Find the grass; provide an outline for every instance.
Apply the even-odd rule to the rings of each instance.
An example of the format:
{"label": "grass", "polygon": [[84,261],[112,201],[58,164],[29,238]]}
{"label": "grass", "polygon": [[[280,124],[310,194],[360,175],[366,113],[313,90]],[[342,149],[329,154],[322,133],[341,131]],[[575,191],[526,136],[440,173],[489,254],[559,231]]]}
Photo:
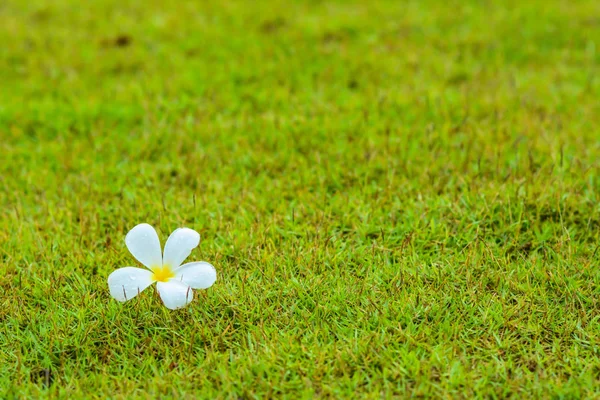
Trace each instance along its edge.
{"label": "grass", "polygon": [[[0,398],[386,398],[395,397],[478,398],[591,398],[600,396],[600,271],[600,108],[599,104],[600,6],[596,0],[503,2],[457,1],[259,1],[147,2],[104,0],[95,2],[6,0],[0,4],[0,355]],[[217,267],[219,280],[183,310],[169,312],[152,289],[124,305],[110,298],[105,278],[118,267],[137,264],[123,243],[126,232],[141,221],[156,226],[163,241],[178,226],[198,229],[204,240],[188,259],[209,261]]]}

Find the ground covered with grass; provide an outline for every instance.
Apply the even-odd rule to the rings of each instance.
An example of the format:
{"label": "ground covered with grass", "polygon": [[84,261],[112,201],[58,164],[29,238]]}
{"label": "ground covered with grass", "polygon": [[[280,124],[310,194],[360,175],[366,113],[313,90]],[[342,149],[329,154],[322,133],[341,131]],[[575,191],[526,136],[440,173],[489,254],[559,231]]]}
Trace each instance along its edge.
{"label": "ground covered with grass", "polygon": [[[148,2],[105,0],[96,2],[7,0],[0,3],[0,375],[0,397],[143,398],[395,397],[600,397],[600,237],[600,82],[600,4],[596,0],[504,2],[456,1],[260,1]],[[137,264],[124,245],[124,234],[141,221],[156,226],[163,241],[174,228],[185,226],[198,230],[204,238],[189,260],[207,260],[217,267],[219,281],[183,310],[167,311],[153,289],[122,305],[110,297],[105,279],[118,267]]]}

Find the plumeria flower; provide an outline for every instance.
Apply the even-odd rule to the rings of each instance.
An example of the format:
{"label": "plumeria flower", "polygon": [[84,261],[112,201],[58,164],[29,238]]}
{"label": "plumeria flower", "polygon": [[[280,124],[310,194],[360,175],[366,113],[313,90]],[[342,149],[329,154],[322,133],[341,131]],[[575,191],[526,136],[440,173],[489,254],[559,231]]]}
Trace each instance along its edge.
{"label": "plumeria flower", "polygon": [[187,228],[176,229],[169,237],[165,245],[163,256],[158,235],[153,227],[144,223],[136,226],[126,235],[125,242],[132,255],[148,269],[129,267],[121,268],[111,273],[108,279],[110,294],[117,300],[123,302],[132,299],[153,283],[157,281],[157,290],[165,306],[170,309],[176,309],[184,307],[193,300],[193,289],[205,289],[211,287],[216,280],[216,270],[211,264],[202,261],[188,263],[181,265],[191,252],[200,243],[200,235],[194,230]]}

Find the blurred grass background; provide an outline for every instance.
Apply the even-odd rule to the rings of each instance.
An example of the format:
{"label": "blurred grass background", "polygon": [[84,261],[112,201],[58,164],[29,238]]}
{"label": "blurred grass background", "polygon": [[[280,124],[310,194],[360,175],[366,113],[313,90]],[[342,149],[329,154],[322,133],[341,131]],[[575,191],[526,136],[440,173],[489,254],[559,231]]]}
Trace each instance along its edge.
{"label": "blurred grass background", "polygon": [[[600,4],[596,1],[256,1],[183,1],[174,3],[101,0],[95,2],[6,0],[0,3],[0,354],[0,394],[5,398],[49,397],[92,398],[247,398],[530,397],[592,398],[599,395],[598,259],[600,134],[598,65],[600,60]],[[199,230],[204,240],[189,258],[214,263],[220,279],[184,310],[169,313],[150,290],[123,306],[109,297],[105,278],[116,268],[136,264],[123,243],[126,232],[141,221],[157,226],[162,240],[179,225]]]}

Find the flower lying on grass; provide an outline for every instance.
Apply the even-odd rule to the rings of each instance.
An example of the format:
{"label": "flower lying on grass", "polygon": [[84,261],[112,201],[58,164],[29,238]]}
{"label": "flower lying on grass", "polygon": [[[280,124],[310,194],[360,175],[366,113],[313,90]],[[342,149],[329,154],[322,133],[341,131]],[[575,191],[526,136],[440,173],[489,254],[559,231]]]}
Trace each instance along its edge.
{"label": "flower lying on grass", "polygon": [[170,309],[182,308],[191,302],[193,298],[193,289],[205,289],[213,285],[216,280],[216,270],[212,265],[206,262],[192,262],[181,265],[199,243],[200,235],[194,230],[187,228],[176,229],[169,237],[165,245],[163,257],[158,236],[153,227],[146,223],[135,226],[126,236],[125,242],[132,255],[148,269],[129,267],[120,268],[109,275],[108,282],[110,293],[116,300],[124,302],[133,298],[153,283],[157,281],[157,289],[165,306]]}

